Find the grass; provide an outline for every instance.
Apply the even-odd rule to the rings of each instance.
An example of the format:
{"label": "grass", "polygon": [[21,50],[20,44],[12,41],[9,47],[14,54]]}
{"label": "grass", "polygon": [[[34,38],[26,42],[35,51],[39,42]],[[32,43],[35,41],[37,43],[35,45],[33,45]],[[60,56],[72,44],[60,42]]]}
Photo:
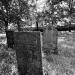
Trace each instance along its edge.
{"label": "grass", "polygon": [[[68,32],[67,35],[65,31],[65,35],[63,34],[58,35],[61,37],[65,37],[66,38],[61,38],[63,39],[59,40],[60,39],[58,36],[58,39],[59,41],[57,45],[58,47],[58,55],[52,54],[53,53],[48,54],[44,57],[43,61],[44,65],[43,63],[44,68],[46,71],[48,75],[75,75],[75,56],[74,51],[75,53],[74,47],[75,49],[75,43],[74,39],[73,34],[68,35],[70,34]],[[62,46],[65,44],[67,46]],[[47,49],[50,51],[50,50],[48,47]],[[46,63],[46,67],[45,65]]]}
{"label": "grass", "polygon": [[[4,45],[0,45],[0,74],[3,75],[15,75],[12,73],[16,73],[14,74],[17,75],[18,74],[17,67],[17,63],[15,51],[11,49],[6,49],[8,48]],[[13,66],[14,66],[14,67],[13,68]],[[14,70],[15,69],[17,70]]]}
{"label": "grass", "polygon": [[[58,42],[58,46],[57,44],[58,48],[58,52],[59,50],[58,55],[56,55],[52,53],[49,52],[51,49],[49,42],[48,41],[48,46],[46,45],[47,48],[44,48],[47,50],[44,51],[43,49],[42,53],[43,57],[42,58],[42,63],[43,67],[44,75],[75,75],[75,51],[72,47],[71,49],[70,46],[72,46],[74,47],[74,41],[75,42],[73,37],[73,43],[72,40],[71,38],[70,39],[69,41],[69,38],[66,38],[66,35],[65,35],[66,41],[64,41],[63,42],[64,38],[61,39],[63,39],[62,42]],[[8,75],[18,75],[17,66],[16,54],[14,50],[6,48],[8,47],[4,45],[0,45],[0,73],[3,73],[1,74],[0,75],[6,74],[5,75],[7,74]],[[70,47],[65,47],[64,48],[62,44],[67,44],[67,46],[69,46]],[[69,36],[68,34],[67,37],[70,37],[72,37],[71,35]],[[73,44],[71,44],[69,43],[72,42],[71,43]]]}

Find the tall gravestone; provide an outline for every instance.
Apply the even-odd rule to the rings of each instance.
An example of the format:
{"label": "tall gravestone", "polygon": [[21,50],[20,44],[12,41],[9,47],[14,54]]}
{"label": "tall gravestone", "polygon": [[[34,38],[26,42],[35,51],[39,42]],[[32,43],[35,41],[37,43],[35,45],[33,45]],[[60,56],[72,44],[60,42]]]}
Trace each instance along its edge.
{"label": "tall gravestone", "polygon": [[[14,37],[13,41],[14,41],[13,45],[13,49],[16,50],[17,59],[18,65],[18,67],[19,75],[43,75],[42,68],[42,64],[41,49],[41,43],[40,34],[42,33],[38,32],[14,32],[13,35],[13,39]],[[9,41],[11,42],[10,39]]]}

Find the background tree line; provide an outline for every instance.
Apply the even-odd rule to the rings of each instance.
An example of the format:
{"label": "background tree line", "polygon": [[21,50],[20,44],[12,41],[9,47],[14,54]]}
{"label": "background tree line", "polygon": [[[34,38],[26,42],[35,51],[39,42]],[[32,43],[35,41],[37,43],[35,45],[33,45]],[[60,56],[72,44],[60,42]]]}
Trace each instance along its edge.
{"label": "background tree line", "polygon": [[5,31],[9,28],[7,27],[13,23],[14,27],[16,23],[17,24],[16,26],[19,31],[22,31],[20,30],[24,27],[22,26],[29,26],[34,25],[34,26],[36,25],[36,21],[37,21],[39,26],[47,26],[47,25],[56,27],[61,26],[72,26],[72,22],[74,22],[74,15],[75,17],[74,10],[75,10],[74,7],[75,7],[74,4],[75,4],[74,0],[0,0],[0,24],[1,22],[0,26],[2,30],[3,24],[5,27]]}

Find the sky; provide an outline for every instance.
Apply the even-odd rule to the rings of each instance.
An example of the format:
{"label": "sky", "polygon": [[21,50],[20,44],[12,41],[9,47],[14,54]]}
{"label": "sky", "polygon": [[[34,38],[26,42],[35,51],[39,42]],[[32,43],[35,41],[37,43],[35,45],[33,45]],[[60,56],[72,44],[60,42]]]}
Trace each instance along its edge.
{"label": "sky", "polygon": [[36,4],[37,12],[41,12],[46,8],[47,4],[46,5],[47,0],[38,0]]}
{"label": "sky", "polygon": [[49,9],[48,8],[47,0],[29,0],[28,3],[28,4],[33,6],[36,5],[36,8],[37,12],[41,12],[45,9]]}

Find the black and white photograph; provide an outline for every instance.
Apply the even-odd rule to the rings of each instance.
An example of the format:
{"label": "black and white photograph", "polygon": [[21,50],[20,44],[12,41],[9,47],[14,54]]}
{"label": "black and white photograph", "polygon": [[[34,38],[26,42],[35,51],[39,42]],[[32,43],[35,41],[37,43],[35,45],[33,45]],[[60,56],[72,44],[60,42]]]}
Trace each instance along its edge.
{"label": "black and white photograph", "polygon": [[75,75],[75,0],[0,0],[0,75]]}

